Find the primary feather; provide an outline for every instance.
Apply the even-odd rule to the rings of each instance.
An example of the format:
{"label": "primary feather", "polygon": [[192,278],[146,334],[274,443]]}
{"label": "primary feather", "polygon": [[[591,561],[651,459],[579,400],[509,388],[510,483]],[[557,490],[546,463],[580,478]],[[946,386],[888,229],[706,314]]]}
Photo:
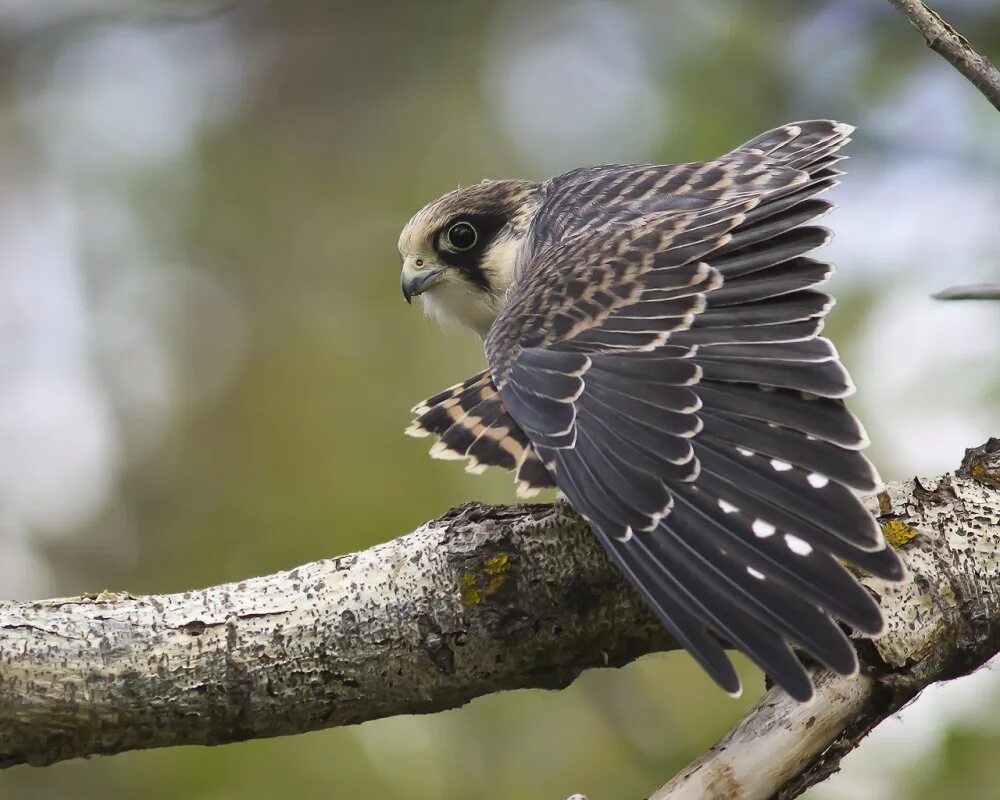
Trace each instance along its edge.
{"label": "primary feather", "polygon": [[[843,400],[854,388],[831,343],[819,334],[832,300],[818,288],[832,268],[806,255],[830,237],[813,223],[831,207],[819,194],[836,183],[838,155],[852,128],[837,122],[811,120],[768,131],[715,161],[667,166],[613,166],[577,170],[520,193],[530,199],[495,321],[484,336],[489,369],[421,405],[411,432],[441,436],[435,455],[469,459],[474,470],[493,464],[516,470],[520,488],[529,492],[556,485],[588,521],[610,556],[667,627],[721,686],[734,693],[740,684],[718,640],[743,650],[794,697],[808,700],[813,686],[789,644],[799,647],[846,675],[857,668],[856,658],[836,619],[870,635],[880,632],[883,621],[876,603],[839,563],[847,560],[885,579],[901,579],[904,569],[856,494],[879,486],[877,472],[859,451],[868,440]],[[428,218],[460,215],[461,197],[448,195]]]}

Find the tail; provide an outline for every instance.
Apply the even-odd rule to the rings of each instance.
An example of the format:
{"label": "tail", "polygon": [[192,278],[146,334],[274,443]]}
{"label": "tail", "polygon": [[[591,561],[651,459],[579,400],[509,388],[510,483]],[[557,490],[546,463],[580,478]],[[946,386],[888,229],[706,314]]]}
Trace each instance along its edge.
{"label": "tail", "polygon": [[420,438],[434,435],[440,437],[430,450],[431,457],[449,460],[468,460],[467,471],[478,475],[489,466],[498,466],[515,472],[518,495],[531,498],[542,489],[556,486],[525,433],[509,415],[493,382],[490,372],[486,370],[424,401],[411,410],[417,416],[405,432],[409,435]]}

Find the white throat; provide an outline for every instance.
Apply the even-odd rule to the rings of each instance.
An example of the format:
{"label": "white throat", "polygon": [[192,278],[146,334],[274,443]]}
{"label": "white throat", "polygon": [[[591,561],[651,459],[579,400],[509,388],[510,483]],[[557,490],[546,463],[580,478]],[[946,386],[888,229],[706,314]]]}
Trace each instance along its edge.
{"label": "white throat", "polygon": [[471,329],[484,338],[499,312],[499,307],[490,294],[454,281],[443,281],[419,297],[425,313],[444,326],[458,324]]}

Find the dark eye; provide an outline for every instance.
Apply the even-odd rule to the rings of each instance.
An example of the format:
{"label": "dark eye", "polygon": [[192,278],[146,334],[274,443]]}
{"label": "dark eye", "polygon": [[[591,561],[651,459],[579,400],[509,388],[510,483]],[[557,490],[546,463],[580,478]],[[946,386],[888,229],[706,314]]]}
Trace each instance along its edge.
{"label": "dark eye", "polygon": [[476,230],[472,225],[467,222],[461,221],[452,225],[448,230],[446,236],[449,245],[456,251],[465,251],[470,249],[476,244],[478,237]]}

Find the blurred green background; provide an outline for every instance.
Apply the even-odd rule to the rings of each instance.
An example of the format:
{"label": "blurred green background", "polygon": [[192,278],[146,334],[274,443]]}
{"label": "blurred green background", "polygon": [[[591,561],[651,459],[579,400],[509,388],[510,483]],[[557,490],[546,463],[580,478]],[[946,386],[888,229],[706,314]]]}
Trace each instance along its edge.
{"label": "blurred green background", "polygon": [[[691,160],[715,156],[768,127],[809,116],[836,117],[859,125],[829,253],[841,269],[833,286],[840,301],[828,327],[861,390],[854,404],[870,429],[873,457],[887,479],[944,471],[1000,427],[1000,315],[995,306],[938,304],[928,298],[937,288],[1000,276],[1000,117],[882,1],[560,2],[138,2],[134,0],[0,0],[0,597],[31,598],[112,588],[138,593],[175,591],[269,572],[388,540],[465,500],[512,501],[507,475],[468,476],[455,464],[428,460],[425,444],[402,437],[411,404],[481,368],[481,344],[469,333],[439,330],[400,298],[396,238],[410,213],[445,190],[489,176],[545,177],[584,163]],[[743,663],[748,692],[736,703],[714,688],[686,655],[647,656],[626,669],[589,672],[563,692],[521,691],[483,698],[460,710],[269,741],[145,752],[0,773],[0,798],[403,798],[559,800],[576,791],[596,800],[642,798],[726,731],[761,691],[761,677]],[[988,670],[924,696],[844,763],[844,772],[810,798],[999,798],[1000,680]],[[942,0],[935,6],[1000,62],[1000,9],[994,0]]]}

